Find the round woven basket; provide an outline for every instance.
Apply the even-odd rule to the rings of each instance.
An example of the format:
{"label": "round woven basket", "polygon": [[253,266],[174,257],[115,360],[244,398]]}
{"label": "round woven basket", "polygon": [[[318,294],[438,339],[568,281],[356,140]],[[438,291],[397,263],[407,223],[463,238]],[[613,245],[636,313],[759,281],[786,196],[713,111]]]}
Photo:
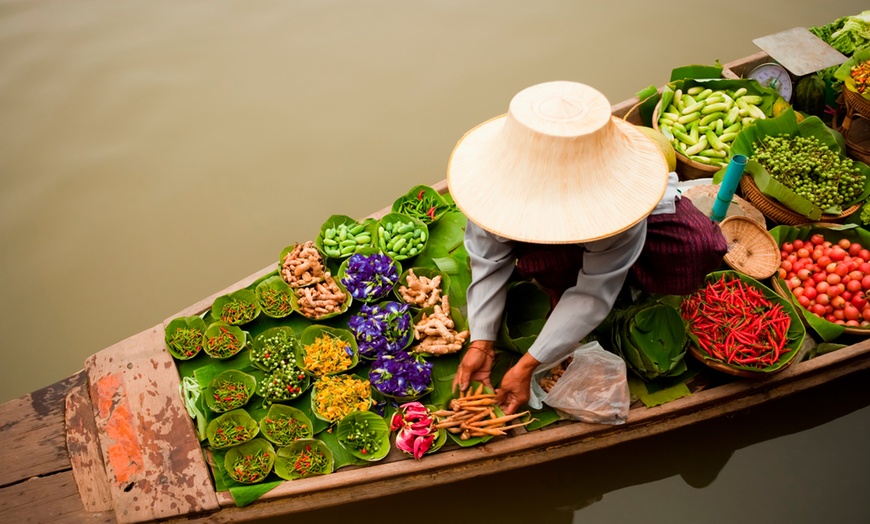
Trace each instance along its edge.
{"label": "round woven basket", "polygon": [[735,270],[760,280],[768,278],[776,272],[780,264],[780,252],[775,240],[765,228],[753,219],[743,216],[734,215],[726,218],[719,224],[728,245],[728,250],[724,258],[726,264]]}
{"label": "round woven basket", "polygon": [[[777,201],[762,193],[750,175],[743,175],[739,182],[742,195],[769,219],[779,224],[790,225],[799,225],[814,222],[810,218],[793,211]],[[838,215],[823,214],[818,221],[835,223],[840,222],[860,208],[860,203],[851,206]]]}
{"label": "round woven basket", "polygon": [[[703,178],[711,178],[715,173],[721,169],[720,167],[703,164],[692,160],[681,153],[675,148],[677,164],[676,171],[680,180],[693,180]],[[654,109],[652,120],[652,126],[655,130],[660,131],[658,124],[658,116],[661,109],[661,99]]]}

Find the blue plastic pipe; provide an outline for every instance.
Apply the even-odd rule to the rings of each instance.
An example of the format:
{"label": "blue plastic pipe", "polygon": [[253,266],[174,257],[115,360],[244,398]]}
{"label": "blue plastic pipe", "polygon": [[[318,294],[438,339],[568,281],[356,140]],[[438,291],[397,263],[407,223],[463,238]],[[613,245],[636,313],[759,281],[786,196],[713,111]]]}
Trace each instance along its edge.
{"label": "blue plastic pipe", "polygon": [[716,200],[713,205],[710,217],[713,221],[720,222],[725,218],[728,209],[732,201],[736,188],[743,173],[748,159],[745,155],[736,154],[731,157],[719,189]]}

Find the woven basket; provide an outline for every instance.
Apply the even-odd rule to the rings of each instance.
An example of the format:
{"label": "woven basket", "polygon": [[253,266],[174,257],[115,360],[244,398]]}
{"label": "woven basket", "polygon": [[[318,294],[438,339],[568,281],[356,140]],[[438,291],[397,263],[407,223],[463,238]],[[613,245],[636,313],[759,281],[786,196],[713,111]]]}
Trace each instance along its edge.
{"label": "woven basket", "polygon": [[[721,169],[720,167],[703,164],[692,160],[681,153],[675,148],[677,164],[676,171],[680,180],[693,180],[703,178],[711,178],[715,173]],[[659,132],[658,120],[658,116],[661,109],[661,99],[654,109],[652,120],[652,127]]]}
{"label": "woven basket", "polygon": [[725,262],[733,269],[759,280],[768,278],[776,272],[780,264],[780,251],[775,240],[765,228],[753,219],[743,216],[734,215],[726,218],[719,224],[728,245],[728,250],[724,258]]}
{"label": "woven basket", "polygon": [[[790,225],[799,225],[814,222],[810,218],[793,211],[777,201],[762,193],[750,175],[743,175],[740,180],[740,188],[744,197],[754,205],[769,219],[779,224]],[[853,213],[860,209],[861,203],[850,206],[838,215],[823,214],[818,221],[835,223],[840,222]]]}
{"label": "woven basket", "polygon": [[845,86],[842,90],[844,101],[845,106],[846,104],[847,111],[850,109],[862,116],[866,118],[870,118],[870,101],[865,98],[860,94],[846,87]]}

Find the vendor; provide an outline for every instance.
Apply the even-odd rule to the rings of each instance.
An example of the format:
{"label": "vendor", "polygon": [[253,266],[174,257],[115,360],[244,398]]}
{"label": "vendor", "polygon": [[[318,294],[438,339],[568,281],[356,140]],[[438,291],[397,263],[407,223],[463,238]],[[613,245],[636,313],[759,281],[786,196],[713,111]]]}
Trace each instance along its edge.
{"label": "vendor", "polygon": [[[536,369],[551,366],[568,356],[576,345],[606,318],[636,261],[641,257],[647,236],[647,217],[653,212],[674,213],[678,204],[675,178],[658,146],[635,126],[612,116],[610,103],[600,92],[580,83],[561,81],[536,85],[523,90],[512,99],[508,113],[482,123],[464,135],[450,157],[447,179],[451,195],[468,220],[464,242],[471,262],[472,282],[467,291],[468,317],[472,340],[461,362],[452,386],[464,391],[473,380],[489,385],[497,332],[502,319],[509,280],[514,271],[536,280],[550,295],[554,308],[529,351],[503,376],[496,398],[507,414],[513,413],[530,399],[530,382]],[[712,221],[702,216],[708,227]]]}

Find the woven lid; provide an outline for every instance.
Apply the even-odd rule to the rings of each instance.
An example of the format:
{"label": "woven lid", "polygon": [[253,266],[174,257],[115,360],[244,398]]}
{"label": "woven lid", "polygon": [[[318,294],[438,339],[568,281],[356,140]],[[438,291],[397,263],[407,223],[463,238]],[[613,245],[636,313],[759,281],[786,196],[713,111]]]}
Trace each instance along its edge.
{"label": "woven lid", "polygon": [[447,179],[451,196],[468,218],[487,231],[510,239],[533,243],[579,243],[608,237],[629,229],[647,216],[663,197],[668,182],[668,165],[656,144],[634,126],[611,115],[611,107],[605,96],[589,86],[574,82],[558,81],[535,85],[520,91],[511,101],[508,114],[486,121],[465,134],[455,147],[449,162]]}
{"label": "woven lid", "polygon": [[724,257],[725,262],[735,270],[757,279],[764,279],[773,275],[780,266],[780,251],[775,240],[766,229],[757,222],[747,217],[741,216],[733,216],[725,218],[719,225],[728,244],[728,251]]}

